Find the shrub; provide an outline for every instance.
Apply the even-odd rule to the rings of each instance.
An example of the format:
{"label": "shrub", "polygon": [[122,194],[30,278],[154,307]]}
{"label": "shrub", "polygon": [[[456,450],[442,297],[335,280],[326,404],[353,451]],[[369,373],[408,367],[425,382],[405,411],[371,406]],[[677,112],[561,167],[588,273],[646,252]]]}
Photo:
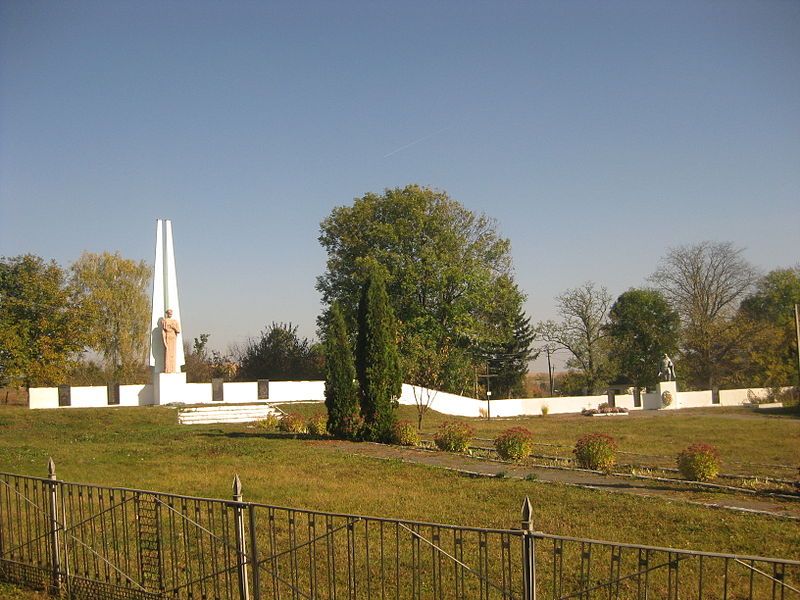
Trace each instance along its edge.
{"label": "shrub", "polygon": [[662,407],[667,407],[671,405],[673,400],[673,397],[671,392],[667,390],[662,393],[661,399]]}
{"label": "shrub", "polygon": [[275,414],[270,412],[264,419],[258,420],[255,424],[257,428],[263,429],[267,431],[275,431],[279,424],[280,418]]}
{"label": "shrub", "polygon": [[686,479],[697,481],[709,481],[715,478],[719,472],[720,468],[720,458],[717,448],[711,445],[703,443],[696,443],[691,445],[679,453],[677,457],[677,465],[680,472]]}
{"label": "shrub", "polygon": [[475,433],[475,429],[463,422],[453,422],[450,421],[442,423],[434,437],[434,442],[439,449],[452,452],[466,452],[469,446],[469,442]]}
{"label": "shrub", "polygon": [[549,414],[549,406],[545,404],[541,406],[541,414],[544,418],[545,417]]}
{"label": "shrub", "polygon": [[302,415],[295,413],[291,413],[284,415],[279,424],[279,429],[284,432],[298,434],[307,432],[307,424]]}
{"label": "shrub", "polygon": [[417,429],[409,420],[403,420],[396,422],[393,428],[393,443],[404,446],[415,446],[419,444],[420,440],[419,434]]}
{"label": "shrub", "polygon": [[496,437],[494,441],[494,446],[499,456],[504,460],[518,461],[528,457],[531,453],[533,449],[533,435],[527,428],[521,427],[515,427],[506,430]]}
{"label": "shrub", "polygon": [[592,433],[583,436],[577,440],[573,453],[577,462],[580,467],[588,469],[610,472],[615,463],[615,455],[617,448],[617,444],[614,438],[606,434],[598,433]]}
{"label": "shrub", "polygon": [[309,434],[317,436],[325,435],[327,431],[327,416],[320,414],[309,417],[306,425],[306,429]]}

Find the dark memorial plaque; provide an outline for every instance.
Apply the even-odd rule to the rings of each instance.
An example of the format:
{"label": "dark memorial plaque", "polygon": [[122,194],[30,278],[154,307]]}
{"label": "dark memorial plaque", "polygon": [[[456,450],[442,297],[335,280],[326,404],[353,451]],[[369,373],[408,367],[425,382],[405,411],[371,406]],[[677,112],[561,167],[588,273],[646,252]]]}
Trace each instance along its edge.
{"label": "dark memorial plaque", "polygon": [[257,382],[257,396],[258,400],[269,400],[269,380],[265,379],[258,379]]}
{"label": "dark memorial plaque", "polygon": [[116,405],[120,405],[120,384],[116,383],[112,384],[107,384],[107,402],[109,406]]}
{"label": "dark memorial plaque", "polygon": [[59,407],[67,407],[71,405],[71,387],[68,385],[58,385],[58,403]]}
{"label": "dark memorial plaque", "polygon": [[224,401],[224,395],[223,378],[212,378],[212,401],[216,402],[220,402]]}

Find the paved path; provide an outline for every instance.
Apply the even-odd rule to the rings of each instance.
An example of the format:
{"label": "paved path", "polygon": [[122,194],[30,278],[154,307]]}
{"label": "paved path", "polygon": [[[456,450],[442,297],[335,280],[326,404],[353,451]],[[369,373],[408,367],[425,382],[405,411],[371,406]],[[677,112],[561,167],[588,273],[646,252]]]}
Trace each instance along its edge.
{"label": "paved path", "polygon": [[617,493],[624,493],[663,498],[678,501],[742,511],[755,512],[800,520],[800,501],[785,500],[761,496],[752,496],[721,491],[714,494],[713,500],[698,500],[698,494],[708,494],[708,490],[690,487],[684,484],[615,476],[606,476],[591,472],[542,467],[525,466],[480,459],[458,454],[417,448],[393,446],[371,443],[358,443],[339,440],[318,442],[346,453],[380,459],[389,459],[447,469],[479,476],[496,476],[502,472],[506,477],[521,478],[533,477],[538,481],[571,485]]}

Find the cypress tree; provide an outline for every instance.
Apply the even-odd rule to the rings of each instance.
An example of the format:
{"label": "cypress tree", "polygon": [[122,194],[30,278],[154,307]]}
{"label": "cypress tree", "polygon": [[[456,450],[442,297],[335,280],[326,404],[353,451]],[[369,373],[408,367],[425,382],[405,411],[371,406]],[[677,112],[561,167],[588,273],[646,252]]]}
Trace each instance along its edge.
{"label": "cypress tree", "polygon": [[328,414],[327,430],[334,436],[350,438],[357,437],[360,422],[358,397],[355,382],[355,368],[348,333],[343,314],[337,302],[330,307],[324,343],[326,360],[325,403]]}
{"label": "cypress tree", "polygon": [[360,391],[361,414],[365,423],[367,438],[377,441],[387,441],[391,439],[393,426],[396,420],[395,410],[402,390],[402,378],[396,336],[395,318],[389,300],[383,276],[377,268],[372,268],[363,287],[358,309],[358,334],[356,352],[356,368]]}

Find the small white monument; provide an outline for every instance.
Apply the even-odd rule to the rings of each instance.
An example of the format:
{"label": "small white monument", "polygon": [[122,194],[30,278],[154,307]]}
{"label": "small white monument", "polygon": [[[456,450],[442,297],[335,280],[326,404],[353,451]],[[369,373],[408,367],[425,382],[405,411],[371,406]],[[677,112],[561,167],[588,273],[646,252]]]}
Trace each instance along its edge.
{"label": "small white monument", "polygon": [[171,221],[158,219],[157,226],[153,283],[149,364],[153,369],[153,388],[155,404],[164,404],[183,401],[186,383],[186,374],[180,371],[185,362],[180,321],[180,312],[174,254]]}

